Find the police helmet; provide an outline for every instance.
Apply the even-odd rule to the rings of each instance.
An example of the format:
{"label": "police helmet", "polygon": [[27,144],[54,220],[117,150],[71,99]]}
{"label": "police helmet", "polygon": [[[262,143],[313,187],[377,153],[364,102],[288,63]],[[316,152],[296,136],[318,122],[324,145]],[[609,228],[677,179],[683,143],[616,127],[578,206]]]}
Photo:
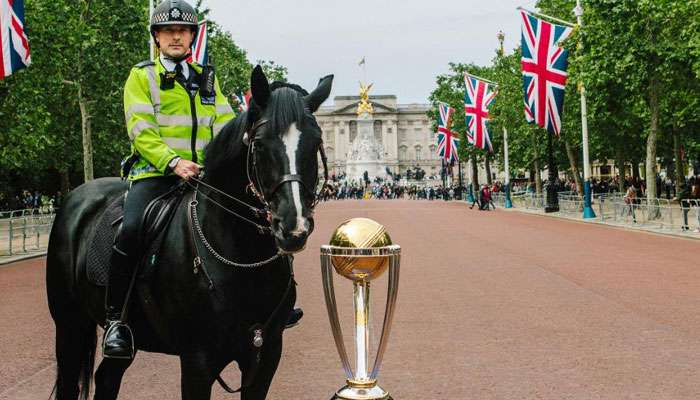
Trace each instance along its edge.
{"label": "police helmet", "polygon": [[193,7],[184,0],[163,0],[154,10],[151,19],[150,30],[155,40],[155,32],[158,27],[172,25],[183,25],[188,26],[195,32],[197,31],[198,23],[198,18],[197,13]]}

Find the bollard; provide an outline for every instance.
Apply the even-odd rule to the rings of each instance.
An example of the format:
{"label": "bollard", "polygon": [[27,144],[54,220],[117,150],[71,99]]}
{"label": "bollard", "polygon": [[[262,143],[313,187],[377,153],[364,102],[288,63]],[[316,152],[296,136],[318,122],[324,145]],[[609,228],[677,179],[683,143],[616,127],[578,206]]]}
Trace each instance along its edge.
{"label": "bollard", "polygon": [[26,230],[27,226],[27,220],[25,216],[23,219],[23,224],[22,243],[22,250],[25,254],[27,252],[26,247],[26,242],[27,234]]}
{"label": "bollard", "polygon": [[13,254],[13,235],[14,237],[13,230],[13,220],[11,217],[9,220],[9,255],[12,256]]}

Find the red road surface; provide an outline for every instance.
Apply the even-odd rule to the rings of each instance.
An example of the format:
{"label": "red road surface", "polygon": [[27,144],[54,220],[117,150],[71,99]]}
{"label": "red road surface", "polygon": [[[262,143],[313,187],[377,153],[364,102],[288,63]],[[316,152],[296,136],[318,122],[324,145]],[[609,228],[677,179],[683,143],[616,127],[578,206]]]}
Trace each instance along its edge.
{"label": "red road surface", "polygon": [[[271,390],[270,399],[326,399],[345,382],[330,332],[322,295],[318,247],[328,241],[333,228],[347,218],[361,216],[375,219],[386,225],[395,242],[403,247],[398,310],[379,382],[398,399],[675,399],[700,399],[700,242],[503,211],[487,212],[471,211],[462,204],[419,201],[350,201],[321,204],[317,213],[317,226],[306,251],[295,259],[300,301],[306,313],[301,325],[287,332],[283,359]],[[53,383],[53,325],[47,310],[44,288],[44,259],[36,259],[0,269],[0,400],[46,400]],[[177,358],[141,353],[125,378],[121,399],[179,399],[179,371]],[[350,331],[350,285],[336,279],[337,294],[343,306],[346,336]],[[373,286],[374,326],[379,327],[385,280],[381,279]],[[238,384],[237,368],[232,364],[224,376]],[[216,386],[214,399],[237,398],[226,395]]]}

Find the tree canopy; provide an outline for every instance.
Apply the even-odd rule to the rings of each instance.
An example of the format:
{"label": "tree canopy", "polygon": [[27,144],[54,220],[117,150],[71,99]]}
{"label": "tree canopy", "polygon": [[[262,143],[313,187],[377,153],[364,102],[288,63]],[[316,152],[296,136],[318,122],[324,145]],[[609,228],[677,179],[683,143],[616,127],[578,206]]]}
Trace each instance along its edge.
{"label": "tree canopy", "polygon": [[[650,198],[656,196],[654,188],[659,164],[681,184],[688,169],[700,160],[700,70],[700,3],[677,0],[584,0],[583,27],[575,27],[572,37],[563,45],[569,49],[569,78],[565,97],[561,137],[556,146],[558,168],[580,179],[582,167],[581,112],[578,89],[580,83],[586,88],[591,162],[613,160],[624,177],[626,165],[632,165],[632,173],[646,174]],[[499,141],[503,127],[509,129],[510,174],[533,169],[533,165],[543,154],[544,130],[526,123],[522,110],[523,99],[520,62],[520,47],[507,54],[497,54],[489,65],[481,66],[451,62],[449,73],[437,77],[431,101],[446,101],[459,110],[463,108],[461,100],[465,89],[461,76],[465,69],[499,83],[499,91],[492,110],[491,133],[494,146],[503,144]],[[539,0],[536,7],[544,14],[574,22],[576,0]],[[474,151],[483,157],[483,152],[469,147],[463,150],[465,156]],[[464,125],[454,125],[462,134],[467,130]],[[637,165],[646,160],[645,167],[637,171]],[[500,159],[503,149],[499,147],[496,151]]]}
{"label": "tree canopy", "polygon": [[[38,189],[49,192],[74,187],[83,182],[86,159],[84,153],[85,142],[81,134],[83,117],[89,124],[91,135],[90,154],[94,168],[94,177],[118,175],[120,161],[128,152],[129,143],[124,124],[123,107],[123,87],[132,66],[149,58],[148,0],[25,0],[26,29],[31,49],[32,63],[29,68],[17,72],[0,83],[0,170],[0,190],[12,194],[21,189]],[[215,66],[222,89],[228,97],[247,90],[253,65],[248,59],[247,53],[236,44],[232,35],[211,20],[208,27],[210,60]],[[286,80],[287,68],[271,61],[260,61],[273,79]],[[198,4],[201,18],[207,18],[209,12]]]}

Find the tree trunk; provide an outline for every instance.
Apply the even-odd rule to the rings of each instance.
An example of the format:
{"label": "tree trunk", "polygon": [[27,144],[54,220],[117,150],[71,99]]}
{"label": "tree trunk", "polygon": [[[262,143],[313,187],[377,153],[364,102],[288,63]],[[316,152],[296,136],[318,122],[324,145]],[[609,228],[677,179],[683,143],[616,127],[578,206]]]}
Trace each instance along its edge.
{"label": "tree trunk", "polygon": [[581,177],[577,162],[578,162],[576,153],[574,152],[572,147],[568,141],[564,139],[565,148],[566,150],[570,165],[570,168],[575,180],[576,187],[579,195],[583,197],[583,186]]}
{"label": "tree trunk", "polygon": [[539,157],[537,137],[534,132],[532,135],[532,142],[534,153],[534,157],[533,164],[535,172],[535,183],[536,193],[541,196],[543,188],[541,176],[541,169],[539,161]]}
{"label": "tree trunk", "polygon": [[658,78],[653,75],[650,82],[649,99],[649,103],[651,115],[650,128],[649,135],[647,139],[645,172],[646,174],[646,196],[648,200],[656,199],[657,195],[656,180],[657,173],[656,166],[657,144],[659,132],[659,117],[660,115]]}
{"label": "tree trunk", "polygon": [[681,135],[679,130],[675,127],[672,128],[673,140],[674,151],[675,165],[675,188],[676,198],[678,198],[682,190],[682,188],[685,183],[685,177],[683,165],[683,161],[681,158]]}
{"label": "tree trunk", "polygon": [[479,189],[478,171],[476,156],[475,154],[471,154],[470,158],[472,169],[472,187],[475,194],[475,196]]}
{"label": "tree trunk", "polygon": [[488,153],[485,157],[485,169],[487,177],[486,180],[488,185],[491,186],[492,184],[492,178],[490,160],[490,156]]}
{"label": "tree trunk", "polygon": [[85,183],[94,179],[93,164],[93,154],[92,137],[91,124],[87,101],[83,96],[82,90],[82,86],[78,86],[78,98],[81,115],[81,126],[82,134],[83,152],[84,174]]}
{"label": "tree trunk", "polygon": [[541,173],[541,169],[539,164],[539,160],[537,157],[534,161],[535,177],[535,185],[536,193],[538,194],[542,194],[543,188]]}
{"label": "tree trunk", "polygon": [[621,143],[618,143],[616,150],[616,154],[615,161],[616,167],[618,170],[618,180],[619,178],[618,186],[618,190],[621,194],[625,192],[625,184],[626,176],[625,165],[625,161],[623,153],[623,148]]}
{"label": "tree trunk", "polygon": [[70,184],[70,176],[68,170],[61,170],[59,171],[60,177],[60,189],[63,195],[65,196],[70,190],[71,189]]}
{"label": "tree trunk", "polygon": [[637,159],[633,159],[632,162],[632,176],[635,180],[639,180],[640,179],[639,160]]}

